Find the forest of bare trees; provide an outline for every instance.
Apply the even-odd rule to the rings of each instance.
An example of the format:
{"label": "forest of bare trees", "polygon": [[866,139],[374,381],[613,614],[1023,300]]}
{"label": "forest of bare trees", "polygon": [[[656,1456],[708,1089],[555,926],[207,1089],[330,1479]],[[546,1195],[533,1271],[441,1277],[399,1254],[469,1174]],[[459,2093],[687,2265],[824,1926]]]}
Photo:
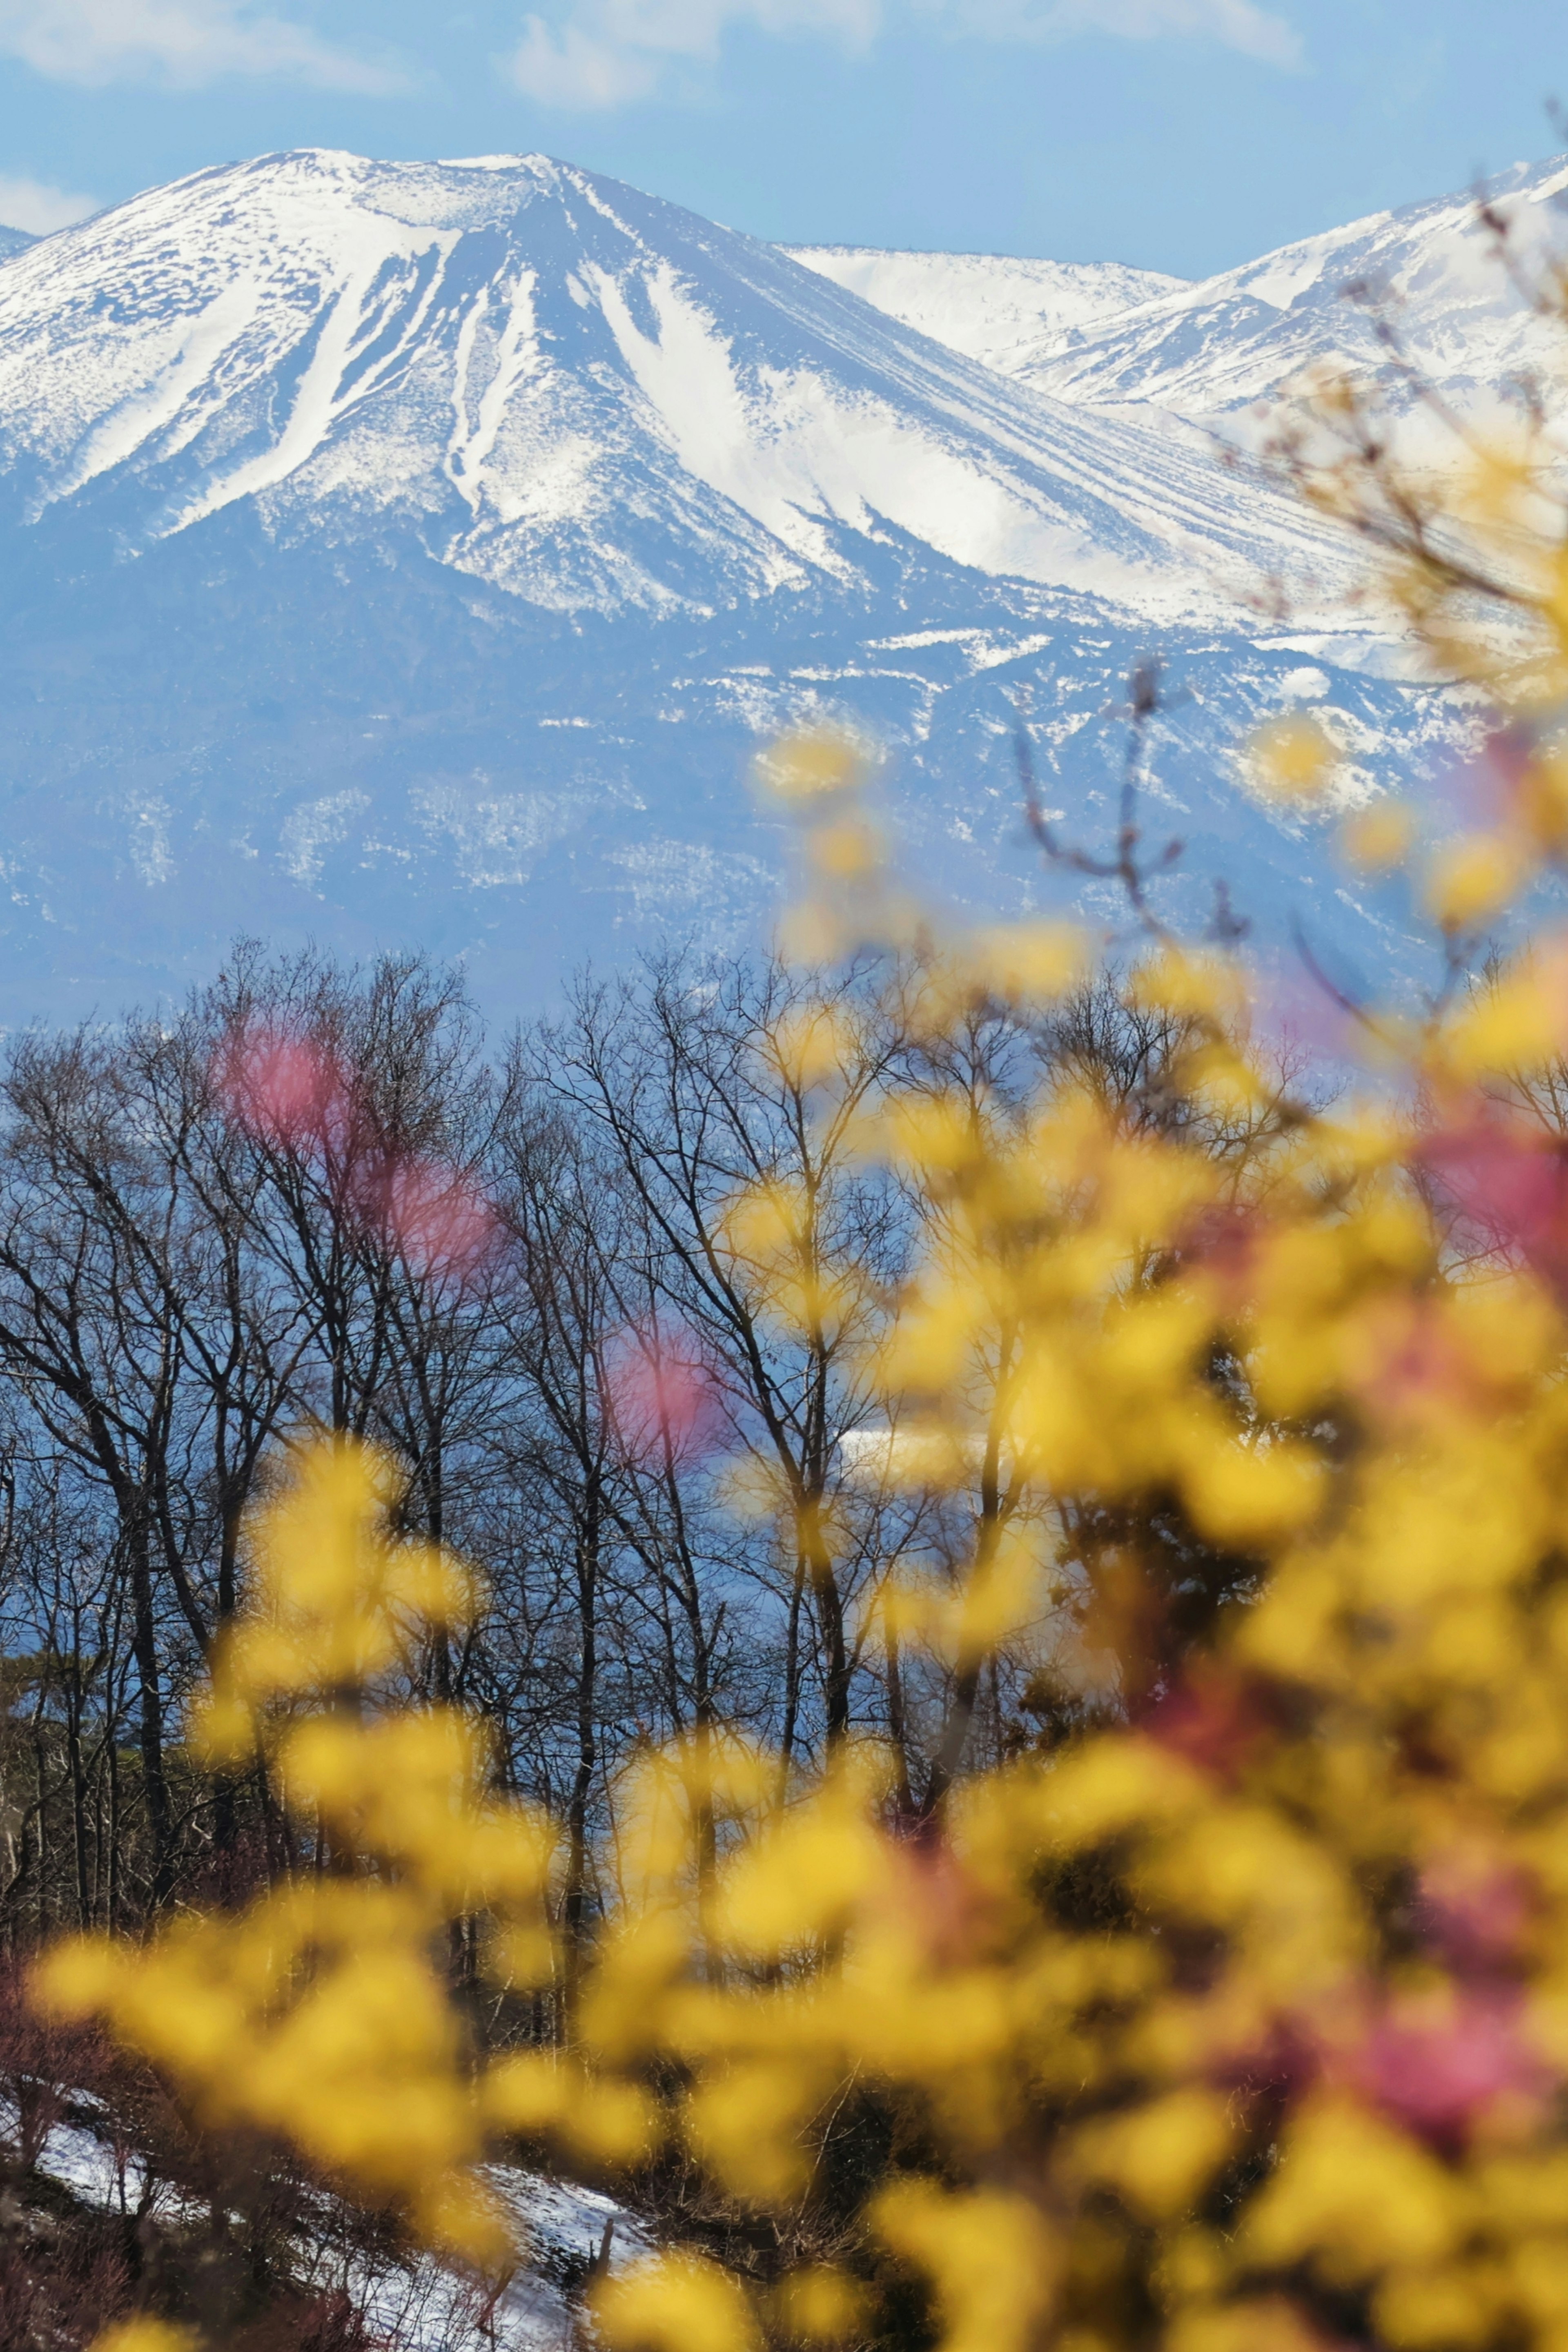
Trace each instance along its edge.
{"label": "forest of bare trees", "polygon": [[[566,1948],[593,1932],[616,1773],[640,1747],[720,1720],[805,1763],[851,1727],[889,1739],[911,1815],[934,1803],[955,1769],[1037,1735],[1025,1672],[954,1684],[906,1660],[877,1593],[895,1569],[941,1572],[973,1551],[976,1525],[1023,1507],[995,1460],[980,1461],[963,1512],[886,1483],[889,1432],[867,1370],[922,1212],[891,1171],[858,1149],[857,1124],[885,1077],[923,1076],[895,975],[849,972],[826,987],[772,963],[709,965],[677,952],[628,978],[581,980],[554,1016],[502,1040],[486,1037],[455,976],[415,958],[357,970],[237,948],[227,971],[175,1015],[20,1038],[5,1063],[0,1159],[1,1668],[5,1678],[0,1926],[14,1951],[59,1926],[132,1926],[177,1896],[234,1896],[300,1861],[261,1774],[215,1782],[189,1764],[181,1737],[186,1697],[244,1592],[246,1508],[303,1427],[369,1434],[406,1467],[405,1526],[455,1547],[482,1571],[491,1598],[478,1634],[424,1658],[425,1688],[483,1711],[503,1781],[545,1806],[561,1829]],[[983,1014],[924,1076],[947,1099],[1021,1097],[1043,1052],[1079,1058],[1157,1118],[1162,1041],[1121,1008],[1087,1000],[1044,1036]],[[776,1316],[777,1264],[756,1213],[759,1184],[804,1214],[818,1297],[807,1315]],[[816,1032],[831,1036],[836,1085],[820,1091]]]}

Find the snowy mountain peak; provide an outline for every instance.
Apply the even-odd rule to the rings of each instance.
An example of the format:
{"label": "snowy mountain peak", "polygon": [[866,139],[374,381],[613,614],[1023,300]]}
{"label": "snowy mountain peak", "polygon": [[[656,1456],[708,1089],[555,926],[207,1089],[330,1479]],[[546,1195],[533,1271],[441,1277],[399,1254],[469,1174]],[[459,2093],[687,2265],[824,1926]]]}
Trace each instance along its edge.
{"label": "snowy mountain peak", "polygon": [[[1115,839],[1128,675],[1153,653],[1172,677],[1147,789],[1187,856],[1160,885],[1173,918],[1202,931],[1220,877],[1260,941],[1281,939],[1303,887],[1329,944],[1396,959],[1406,950],[1388,913],[1335,889],[1314,840],[1247,792],[1233,751],[1254,720],[1297,700],[1332,699],[1362,795],[1427,754],[1451,761],[1468,718],[1400,685],[1396,655],[1341,592],[1354,562],[1294,506],[1228,474],[1179,406],[1210,410],[1286,360],[1279,326],[1313,352],[1368,238],[1418,257],[1426,228],[1399,215],[1190,289],[1139,272],[958,257],[789,254],[548,155],[396,163],[308,150],[193,174],[0,260],[0,967],[12,1018],[114,1008],[211,972],[237,931],[359,954],[405,942],[465,960],[482,997],[509,1015],[587,953],[608,964],[665,925],[734,949],[766,936],[780,843],[742,783],[759,737],[804,719],[853,722],[889,747],[888,796],[918,885],[973,908],[1040,904],[1051,892],[1019,824],[1015,735],[1026,713],[1040,780],[1076,842]],[[1268,619],[1277,582],[1299,596],[1288,636]],[[1114,927],[1114,892],[1087,884],[1089,911]]]}
{"label": "snowy mountain peak", "polygon": [[1237,433],[1242,412],[1278,399],[1310,363],[1338,363],[1364,380],[1380,379],[1396,401],[1408,395],[1379,336],[1379,320],[1392,322],[1418,370],[1465,405],[1524,373],[1561,372],[1561,330],[1533,313],[1497,252],[1495,233],[1479,218],[1478,194],[1510,225],[1510,250],[1526,280],[1548,259],[1568,257],[1568,157],[1537,164],[1519,164],[1477,189],[1379,213],[1290,244],[1203,280],[1187,282],[1121,267],[827,247],[792,248],[795,257],[897,318],[1054,399],[1139,423],[1183,441],[1183,423]]}
{"label": "snowy mountain peak", "polygon": [[820,582],[865,581],[901,548],[921,560],[1092,591],[1152,612],[1217,609],[1215,574],[1256,553],[1256,534],[1218,491],[1206,458],[1169,457],[1138,435],[1022,391],[904,327],[772,247],[616,183],[541,155],[410,165],[304,150],[201,173],[139,197],[14,259],[0,280],[0,495],[26,523],[106,529],[122,549],[140,550],[248,501],[269,533],[398,530],[443,563],[557,612],[717,607]]}

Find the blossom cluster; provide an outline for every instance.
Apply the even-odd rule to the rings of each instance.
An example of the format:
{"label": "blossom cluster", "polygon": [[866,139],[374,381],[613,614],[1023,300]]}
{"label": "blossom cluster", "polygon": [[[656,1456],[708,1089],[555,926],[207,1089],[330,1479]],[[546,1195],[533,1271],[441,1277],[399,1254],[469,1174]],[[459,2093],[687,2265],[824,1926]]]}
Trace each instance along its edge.
{"label": "blossom cluster", "polygon": [[213,1068],[215,1088],[229,1115],[264,1147],[310,1168],[342,1210],[426,1278],[464,1280],[478,1273],[496,1250],[495,1213],[474,1181],[434,1153],[412,1148],[394,1133],[342,1053],[311,1029],[242,1020],[236,1024]]}

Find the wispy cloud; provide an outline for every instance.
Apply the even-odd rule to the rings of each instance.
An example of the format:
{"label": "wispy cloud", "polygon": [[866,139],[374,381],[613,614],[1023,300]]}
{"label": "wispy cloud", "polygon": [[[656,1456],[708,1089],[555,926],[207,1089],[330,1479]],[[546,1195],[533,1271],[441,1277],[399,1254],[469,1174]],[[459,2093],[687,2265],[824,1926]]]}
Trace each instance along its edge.
{"label": "wispy cloud", "polygon": [[0,224],[41,236],[73,224],[100,209],[99,200],[84,194],[71,193],[26,176],[0,173]]}
{"label": "wispy cloud", "polygon": [[1300,35],[1287,19],[1256,5],[1254,0],[1045,0],[1045,5],[1034,5],[1024,0],[961,0],[949,13],[955,21],[1000,37],[1053,39],[1094,33],[1138,41],[1170,36],[1211,40],[1277,67],[1294,69],[1303,62]]}
{"label": "wispy cloud", "polygon": [[0,0],[0,54],[11,55],[53,79],[97,84],[151,76],[180,88],[199,87],[228,76],[284,78],[327,89],[366,95],[389,94],[406,86],[402,75],[329,43],[306,27],[244,5],[244,0]]}
{"label": "wispy cloud", "polygon": [[[729,26],[745,21],[774,33],[814,32],[837,37],[853,51],[868,47],[883,22],[883,0],[576,0],[569,14],[552,24],[536,14],[526,17],[521,39],[507,61],[510,78],[524,94],[547,106],[578,110],[609,109],[658,93],[678,63],[711,61]],[[1302,64],[1301,38],[1288,19],[1249,0],[912,0],[918,12],[953,33],[1007,42],[1036,44],[1096,35],[1139,41],[1172,37],[1211,40],[1279,68],[1292,69]]]}
{"label": "wispy cloud", "polygon": [[511,79],[523,94],[544,105],[569,110],[607,110],[652,94],[659,79],[660,59],[572,21],[554,31],[538,16],[526,18],[522,38],[508,62]]}
{"label": "wispy cloud", "polygon": [[852,49],[864,49],[879,29],[880,0],[581,0],[573,14],[554,28],[534,15],[526,20],[522,41],[508,61],[511,77],[521,91],[544,104],[582,109],[610,107],[652,94],[679,61],[709,61],[716,57],[727,26],[745,21],[774,33],[815,32],[838,39]]}

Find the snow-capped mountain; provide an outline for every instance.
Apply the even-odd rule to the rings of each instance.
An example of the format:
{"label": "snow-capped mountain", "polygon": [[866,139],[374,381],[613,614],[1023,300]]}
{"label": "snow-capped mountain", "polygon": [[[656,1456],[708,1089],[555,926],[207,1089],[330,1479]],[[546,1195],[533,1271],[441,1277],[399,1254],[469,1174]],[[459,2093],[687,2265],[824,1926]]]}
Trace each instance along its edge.
{"label": "snow-capped mountain", "polygon": [[[1173,697],[1155,742],[1154,822],[1189,842],[1172,901],[1200,922],[1217,875],[1268,940],[1305,898],[1329,945],[1384,964],[1405,954],[1392,910],[1335,891],[1312,835],[1275,820],[1241,788],[1231,752],[1256,716],[1288,700],[1332,698],[1356,758],[1352,791],[1453,750],[1466,714],[1398,683],[1398,664],[1344,605],[1347,556],[1289,504],[1237,484],[1205,446],[1162,440],[1118,375],[1121,336],[1188,298],[1128,272],[1122,310],[1095,275],[1017,267],[993,302],[967,266],[925,273],[931,320],[962,337],[1026,335],[1028,301],[1075,367],[1106,353],[1106,400],[1078,376],[1055,394],[983,364],[786,254],[610,181],[538,156],[398,165],[311,151],[196,175],[25,247],[0,265],[0,772],[6,1019],[143,997],[211,969],[237,929],[358,950],[410,940],[468,960],[478,991],[498,1007],[542,997],[584,953],[616,958],[668,924],[724,945],[758,939],[775,897],[783,844],[743,782],[759,738],[800,716],[841,716],[885,743],[889,799],[922,880],[961,903],[1021,905],[1049,892],[1020,829],[1011,735],[1026,705],[1050,792],[1083,837],[1114,822],[1126,675],[1150,651],[1165,659]],[[1289,632],[1247,601],[1284,576],[1299,599]]]}
{"label": "snow-capped mountain", "polygon": [[26,249],[37,241],[30,233],[0,223],[0,263]]}
{"label": "snow-capped mountain", "polygon": [[[1220,425],[1256,403],[1276,400],[1308,364],[1331,362],[1402,390],[1378,325],[1391,325],[1411,363],[1451,397],[1468,401],[1529,371],[1561,375],[1564,348],[1561,330],[1531,310],[1470,192],[1363,218],[1199,282],[1163,281],[1113,265],[1079,266],[1059,288],[1050,267],[982,257],[857,253],[852,284],[870,301],[1054,398],[1131,415],[1150,407],[1207,425]],[[1528,284],[1550,259],[1568,256],[1568,165],[1561,157],[1541,166],[1519,166],[1487,184],[1489,205],[1507,223],[1513,268]],[[798,257],[839,277],[834,248]],[[1029,272],[1043,268],[1037,303]]]}
{"label": "snow-capped mountain", "polygon": [[539,157],[421,167],[310,152],[180,182],[20,256],[0,282],[0,510],[36,527],[59,508],[138,552],[244,502],[273,536],[407,530],[443,564],[551,611],[697,611],[826,579],[864,585],[877,549],[900,539],[977,572],[1105,593],[1162,617],[1192,611],[1221,549],[1255,566],[1282,533],[1311,539],[1285,506],[1267,517],[1215,503],[1205,466],[1152,450],[1142,436],[1027,395],[868,310],[772,249],[647,196]]}
{"label": "snow-capped mountain", "polygon": [[1024,377],[1047,355],[1077,346],[1116,315],[1184,289],[1187,281],[1117,264],[1063,264],[1047,260],[977,255],[893,251],[846,247],[786,247],[792,257],[890,315],[1003,373]]}

